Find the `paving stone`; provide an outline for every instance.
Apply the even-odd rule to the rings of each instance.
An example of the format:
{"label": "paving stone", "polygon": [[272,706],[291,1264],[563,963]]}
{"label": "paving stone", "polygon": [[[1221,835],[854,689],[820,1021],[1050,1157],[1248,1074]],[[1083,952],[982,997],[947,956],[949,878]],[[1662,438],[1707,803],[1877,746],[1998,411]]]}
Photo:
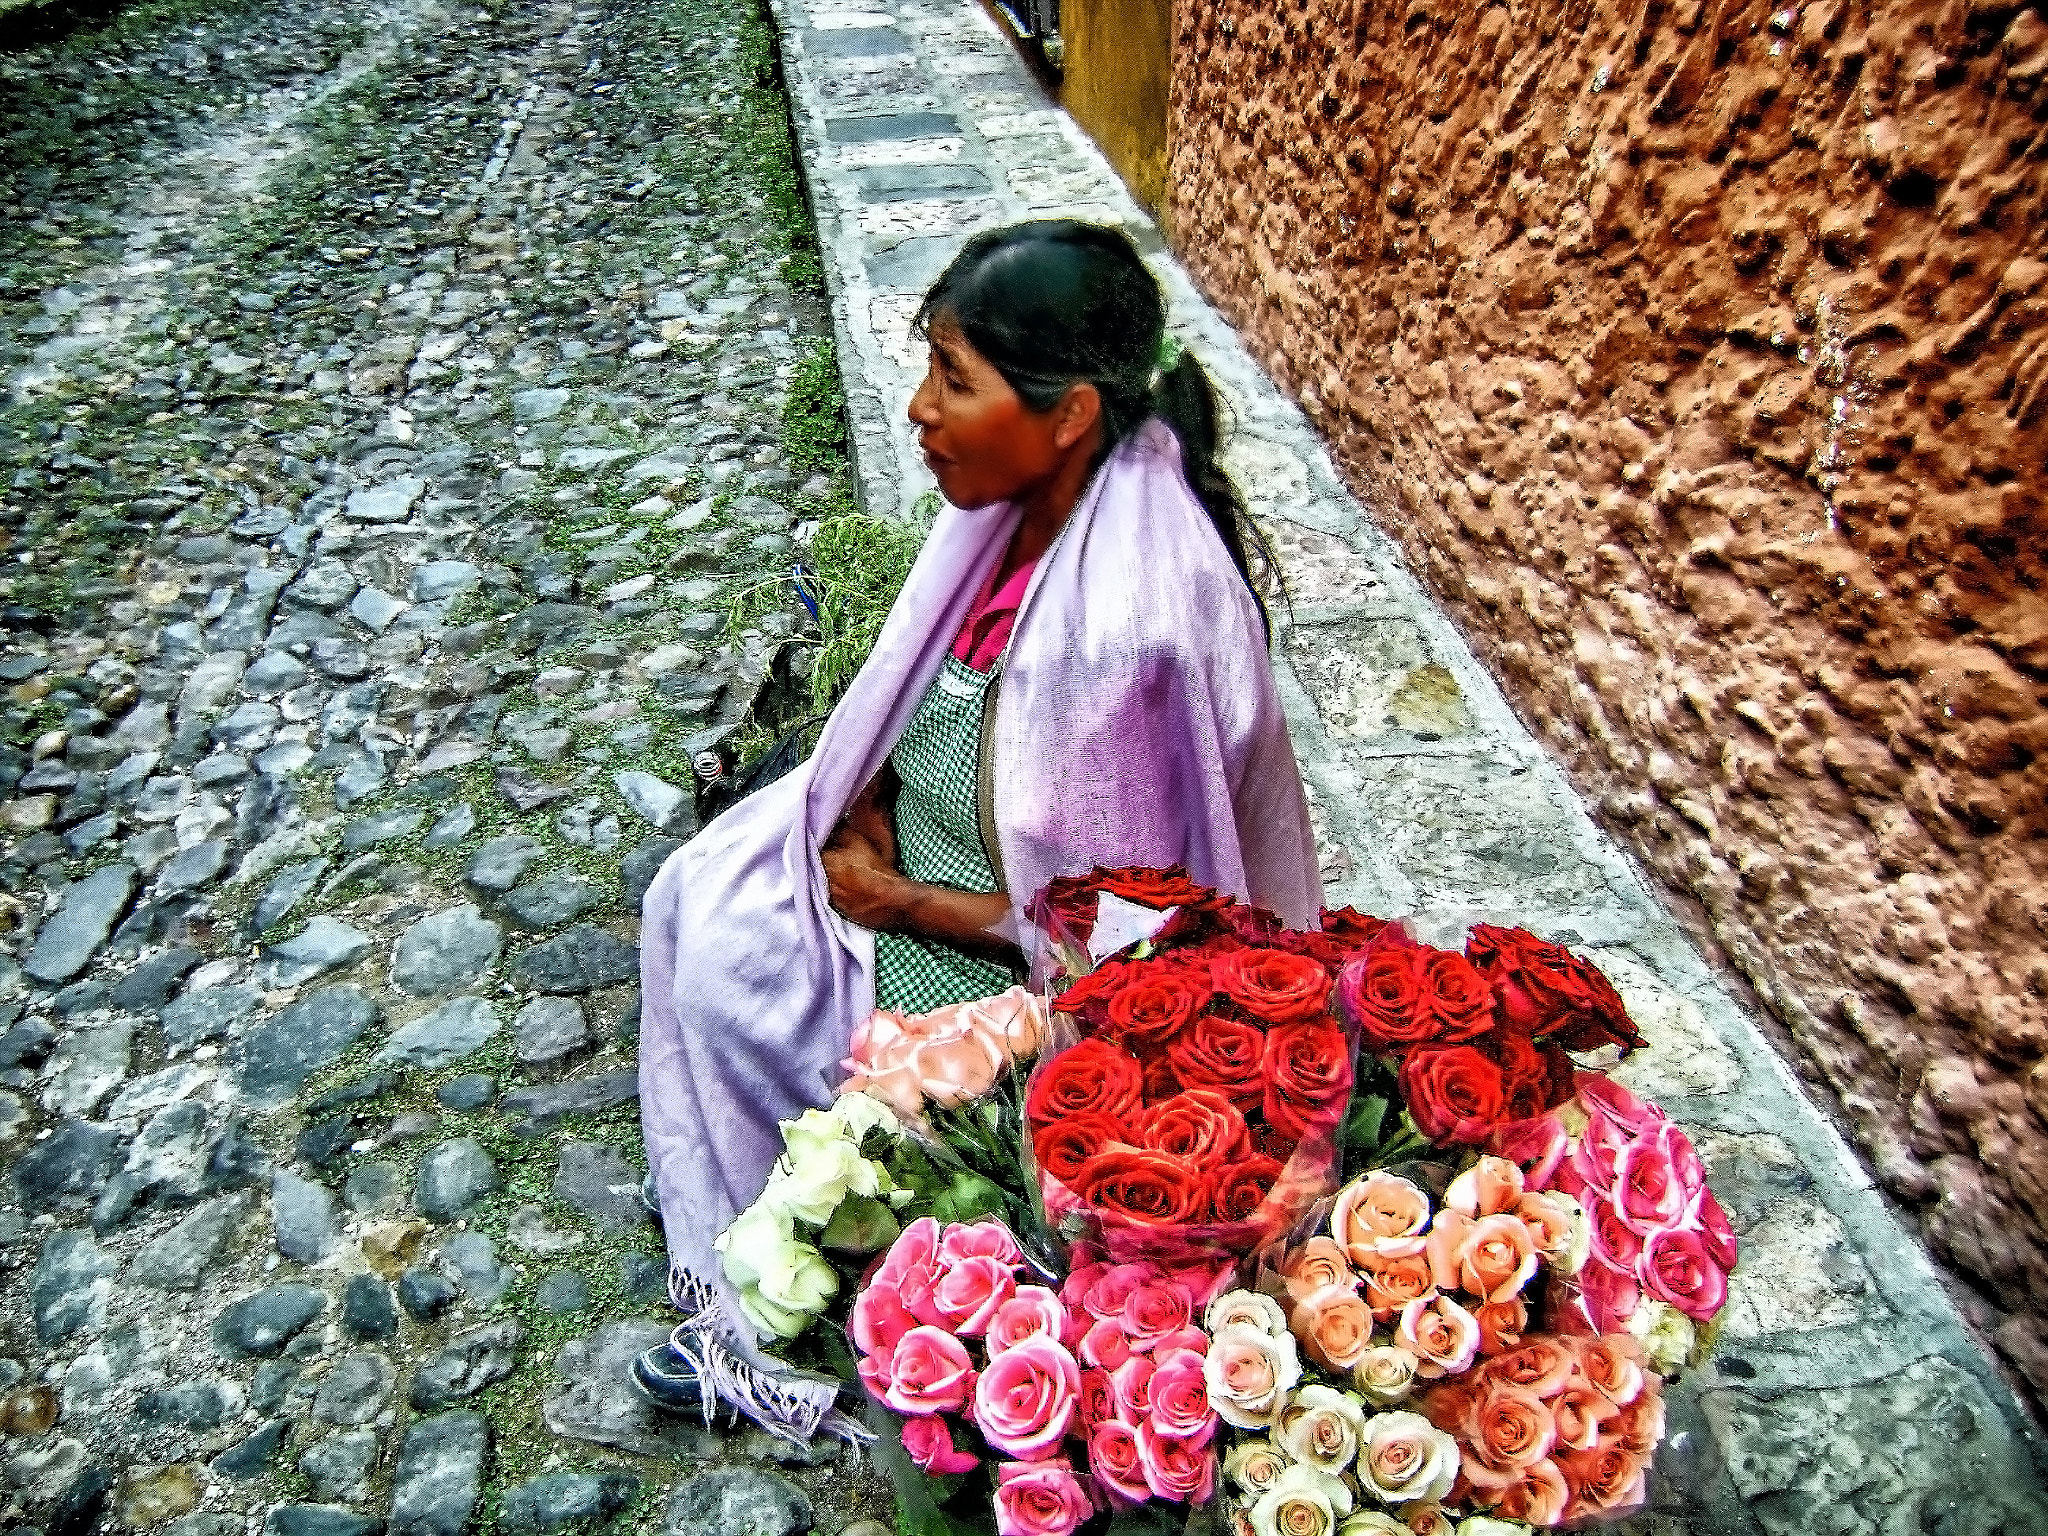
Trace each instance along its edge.
{"label": "paving stone", "polygon": [[523,813],[535,810],[569,797],[576,792],[572,787],[548,782],[508,767],[500,767],[493,776],[500,795],[517,810]]}
{"label": "paving stone", "polygon": [[422,1362],[415,1371],[409,1401],[415,1411],[430,1412],[453,1404],[510,1375],[518,1365],[518,1349],[525,1332],[517,1322],[509,1320],[472,1329],[455,1336],[445,1347]]}
{"label": "paving stone", "polygon": [[70,887],[58,912],[43,926],[22,970],[33,979],[47,983],[66,982],[83,970],[108,937],[116,920],[123,914],[136,888],[137,871],[133,865],[117,863],[100,868]]}
{"label": "paving stone", "polygon": [[721,1439],[709,1429],[655,1409],[633,1386],[630,1371],[634,1357],[669,1338],[670,1327],[643,1318],[606,1323],[587,1335],[564,1343],[555,1359],[556,1382],[542,1398],[542,1418],[550,1432],[562,1438],[608,1446],[640,1456],[701,1458],[716,1451]]}
{"label": "paving stone", "polygon": [[418,829],[425,819],[425,813],[420,809],[398,806],[382,810],[352,822],[343,830],[341,845],[344,851],[351,852],[408,836]]}
{"label": "paving stone", "polygon": [[389,1359],[375,1350],[360,1350],[343,1356],[319,1379],[311,1410],[315,1422],[339,1425],[362,1425],[376,1418],[390,1394],[396,1373]]}
{"label": "paving stone", "polygon": [[323,1292],[307,1285],[287,1284],[262,1289],[231,1303],[214,1323],[214,1338],[222,1348],[244,1356],[267,1357],[276,1355],[294,1335],[314,1320],[325,1309],[326,1298]]}
{"label": "paving stone", "polygon": [[471,857],[465,869],[465,879],[477,888],[495,894],[500,894],[512,888],[543,850],[543,845],[536,839],[524,833],[509,833],[492,839],[481,845]]}
{"label": "paving stone", "polygon": [[168,1042],[183,1046],[190,1046],[225,1036],[232,1026],[255,1010],[261,1000],[261,989],[252,984],[237,984],[189,991],[166,1005],[158,1018]]}
{"label": "paving stone", "polygon": [[343,1198],[350,1210],[363,1214],[380,1215],[396,1214],[405,1203],[406,1182],[402,1167],[383,1158],[358,1162],[350,1168],[343,1190]]}
{"label": "paving stone", "polygon": [[398,1314],[389,1285],[375,1274],[359,1274],[351,1277],[344,1292],[341,1321],[344,1332],[355,1338],[377,1341],[387,1341],[396,1337],[399,1330]]}
{"label": "paving stone", "polygon": [[454,1411],[414,1422],[408,1429],[401,1445],[394,1474],[388,1536],[462,1536],[481,1495],[484,1462],[491,1434],[485,1416],[471,1411]]}
{"label": "paving stone", "polygon": [[402,1273],[398,1285],[399,1302],[414,1320],[424,1325],[433,1323],[460,1294],[455,1284],[444,1276],[429,1270],[413,1268]]}
{"label": "paving stone", "polygon": [[101,1251],[89,1235],[74,1231],[57,1231],[44,1240],[28,1288],[38,1339],[46,1345],[59,1343],[84,1328],[102,1322],[117,1262]]}
{"label": "paving stone", "polygon": [[633,809],[658,831],[666,831],[676,819],[687,798],[684,791],[652,774],[639,770],[627,770],[613,774],[615,786]]}
{"label": "paving stone", "polygon": [[498,1106],[512,1120],[515,1131],[524,1135],[548,1129],[567,1115],[593,1113],[638,1098],[638,1072],[635,1067],[554,1084],[522,1088],[505,1093]]}
{"label": "paving stone", "polygon": [[163,1008],[180,981],[205,958],[199,951],[187,947],[176,946],[143,960],[117,981],[108,993],[111,1006],[132,1012],[153,1013]]}
{"label": "paving stone", "polygon": [[359,489],[351,493],[346,504],[346,515],[354,519],[376,523],[399,521],[407,517],[426,489],[425,481],[416,477],[399,477],[376,486]]}
{"label": "paving stone", "polygon": [[457,560],[441,560],[427,563],[416,571],[413,578],[412,594],[415,601],[425,603],[441,601],[454,596],[476,585],[482,575],[477,567],[469,562]]}
{"label": "paving stone", "polygon": [[581,993],[639,978],[638,948],[591,924],[579,924],[564,932],[529,948],[514,961],[515,975],[538,991],[561,994]]}
{"label": "paving stone", "polygon": [[369,1477],[379,1451],[378,1437],[374,1430],[359,1428],[333,1432],[310,1444],[298,1457],[297,1466],[311,1483],[316,1497],[329,1502],[358,1501],[367,1496]]}
{"label": "paving stone", "polygon": [[446,1141],[433,1148],[421,1165],[415,1193],[415,1205],[421,1215],[438,1222],[448,1222],[463,1216],[475,1202],[498,1188],[500,1182],[494,1162],[482,1146],[472,1138],[462,1137]]}
{"label": "paving stone", "polygon": [[212,1430],[241,1409],[242,1391],[232,1383],[215,1380],[194,1380],[148,1391],[138,1398],[133,1412],[136,1418],[149,1423],[174,1425],[188,1429]]}
{"label": "paving stone", "polygon": [[260,935],[278,922],[312,892],[329,867],[329,861],[322,857],[286,864],[272,879],[254,905],[250,922],[250,931]]}
{"label": "paving stone", "polygon": [[121,1135],[112,1127],[67,1118],[15,1162],[13,1173],[16,1192],[24,1209],[32,1215],[58,1211],[65,1207],[91,1203],[122,1161]]}
{"label": "paving stone", "polygon": [[811,1529],[815,1518],[810,1500],[795,1484],[777,1474],[752,1469],[728,1468],[699,1474],[678,1484],[669,1495],[663,1514],[666,1536],[800,1536]]}
{"label": "paving stone", "polygon": [[248,1215],[249,1204],[245,1197],[229,1196],[207,1203],[179,1221],[177,1225],[143,1245],[127,1269],[128,1280],[162,1289],[194,1289],[212,1267],[215,1256]]}
{"label": "paving stone", "polygon": [[402,935],[394,949],[392,985],[415,995],[437,995],[458,990],[480,979],[497,960],[502,940],[501,926],[483,917],[474,905],[460,905],[418,920]]}
{"label": "paving stone", "polygon": [[458,997],[397,1029],[372,1057],[375,1062],[397,1062],[429,1070],[439,1069],[475,1052],[497,1034],[501,1022],[495,1006],[480,997]]}
{"label": "paving stone", "polygon": [[655,835],[644,838],[621,860],[621,885],[623,899],[628,910],[636,913],[640,911],[647,890],[667,858],[683,845],[680,839]]}
{"label": "paving stone", "polygon": [[347,608],[348,614],[365,628],[381,635],[410,605],[374,587],[366,587],[356,593]]}
{"label": "paving stone", "polygon": [[222,873],[232,850],[232,843],[225,839],[212,839],[180,851],[167,862],[157,874],[156,889],[159,898],[197,890],[209,884]]}
{"label": "paving stone", "polygon": [[515,1020],[516,1055],[521,1062],[530,1065],[554,1065],[591,1043],[592,1036],[582,1007],[572,998],[553,996],[536,998],[523,1007]]}
{"label": "paving stone", "polygon": [[213,1458],[208,1467],[218,1476],[234,1481],[247,1481],[266,1474],[283,1445],[290,1426],[288,1421],[280,1418],[269,1420],[247,1436]]}
{"label": "paving stone", "polygon": [[603,1230],[630,1230],[652,1220],[639,1195],[644,1174],[630,1163],[615,1148],[604,1144],[572,1140],[562,1144],[552,1188],[555,1197],[578,1210]]}
{"label": "paving stone", "polygon": [[440,814],[422,839],[422,847],[430,851],[437,851],[458,845],[476,829],[477,818],[474,810],[468,802],[462,802]]}
{"label": "paving stone", "polygon": [[47,1068],[49,1081],[41,1096],[46,1107],[64,1116],[88,1116],[129,1073],[134,1026],[131,1020],[119,1019],[101,1026],[71,1029],[60,1041]]}
{"label": "paving stone", "polygon": [[323,987],[274,1016],[247,1028],[241,1038],[241,1079],[244,1092],[254,1104],[269,1107],[285,1103],[310,1074],[341,1056],[375,1021],[378,1009],[360,989],[349,985]]}
{"label": "paving stone", "polygon": [[545,1474],[505,1490],[500,1497],[498,1515],[501,1529],[514,1536],[558,1530],[568,1526],[604,1522],[619,1513],[636,1497],[642,1484],[639,1478],[625,1472],[593,1473],[560,1472]]}
{"label": "paving stone", "polygon": [[307,678],[306,667],[288,652],[273,650],[265,652],[246,668],[239,681],[239,687],[244,692],[258,698],[275,698],[301,685]]}
{"label": "paving stone", "polygon": [[501,899],[500,908],[515,924],[529,931],[543,931],[580,917],[602,903],[604,899],[596,883],[584,877],[560,871],[551,871],[516,886]]}
{"label": "paving stone", "polygon": [[337,559],[328,558],[314,561],[284,590],[283,601],[329,612],[346,602],[356,592],[359,582],[344,563]]}
{"label": "paving stone", "polygon": [[322,913],[311,918],[302,932],[292,938],[266,948],[256,970],[256,981],[267,989],[293,988],[327,971],[353,964],[375,945],[369,935]]}
{"label": "paving stone", "polygon": [[298,1503],[277,1505],[271,1508],[264,1521],[263,1536],[372,1536],[379,1530],[379,1522],[340,1505]]}
{"label": "paving stone", "polygon": [[273,1173],[271,1187],[274,1242],[280,1254],[302,1264],[317,1264],[326,1258],[339,1242],[333,1193],[324,1186],[280,1168]]}
{"label": "paving stone", "polygon": [[487,1108],[497,1097],[497,1082],[486,1074],[465,1074],[441,1085],[436,1091],[437,1102],[452,1110],[471,1111]]}

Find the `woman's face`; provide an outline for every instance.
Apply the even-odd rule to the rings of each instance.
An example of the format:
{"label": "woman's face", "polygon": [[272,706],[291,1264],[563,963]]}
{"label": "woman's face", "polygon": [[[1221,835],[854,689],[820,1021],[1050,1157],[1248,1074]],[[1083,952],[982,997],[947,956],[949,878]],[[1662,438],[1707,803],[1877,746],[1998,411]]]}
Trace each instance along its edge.
{"label": "woman's face", "polygon": [[927,375],[909,402],[908,416],[919,427],[919,445],[944,497],[955,506],[972,510],[1001,501],[1028,501],[1033,491],[1050,482],[1071,455],[1074,434],[1063,425],[1068,415],[1064,402],[1047,413],[1033,412],[949,318],[938,317],[929,329],[930,358]]}

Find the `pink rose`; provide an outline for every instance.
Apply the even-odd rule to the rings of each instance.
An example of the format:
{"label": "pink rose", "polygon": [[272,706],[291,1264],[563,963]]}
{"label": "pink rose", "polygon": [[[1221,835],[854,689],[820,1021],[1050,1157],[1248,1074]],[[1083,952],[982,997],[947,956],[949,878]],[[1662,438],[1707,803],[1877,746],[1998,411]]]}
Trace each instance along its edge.
{"label": "pink rose", "polygon": [[1098,1320],[1088,1328],[1081,1341],[1078,1352],[1080,1359],[1092,1366],[1111,1371],[1121,1367],[1131,1356],[1130,1344],[1119,1322],[1115,1320]]}
{"label": "pink rose", "polygon": [[1120,1319],[1132,1351],[1149,1351],[1164,1337],[1188,1326],[1190,1321],[1190,1296],[1183,1288],[1162,1279],[1151,1281],[1132,1290],[1125,1299]]}
{"label": "pink rose", "polygon": [[922,1415],[906,1419],[902,1425],[902,1440],[908,1456],[919,1468],[932,1475],[941,1476],[971,1471],[980,1463],[972,1453],[954,1449],[948,1421],[935,1415]]}
{"label": "pink rose", "polygon": [[1043,1003],[1021,987],[997,996],[910,1017],[877,1009],[855,1028],[844,1068],[848,1076],[840,1092],[867,1091],[885,1100],[907,1119],[920,1117],[926,1101],[953,1108],[986,1093],[1011,1063],[1036,1053],[1045,1024]]}
{"label": "pink rose", "polygon": [[1022,1263],[1022,1251],[1007,1227],[995,1220],[969,1224],[952,1224],[945,1229],[938,1250],[939,1260],[955,1265],[971,1257],[988,1257],[1011,1267]]}
{"label": "pink rose", "polygon": [[1090,1288],[1114,1267],[1104,1260],[1086,1263],[1076,1263],[1070,1271],[1060,1290],[1061,1300],[1071,1313],[1093,1315],[1086,1312],[1085,1299]]}
{"label": "pink rose", "polygon": [[889,1407],[905,1416],[926,1415],[962,1409],[977,1383],[968,1352],[956,1337],[940,1328],[921,1325],[907,1332],[896,1344],[888,1362],[889,1380],[882,1397]]}
{"label": "pink rose", "polygon": [[1080,1390],[1080,1368],[1072,1355],[1056,1341],[1041,1337],[1028,1339],[992,1358],[975,1386],[973,1418],[986,1439],[996,1449],[1023,1461],[1047,1456],[1065,1434],[1076,1408]]}
{"label": "pink rose", "polygon": [[1580,1308],[1594,1332],[1602,1334],[1613,1333],[1624,1328],[1640,1302],[1641,1289],[1632,1269],[1620,1269],[1597,1257],[1590,1260],[1574,1278],[1580,1293]]}
{"label": "pink rose", "polygon": [[999,1353],[1030,1337],[1042,1335],[1063,1342],[1069,1323],[1068,1313],[1056,1295],[1049,1288],[1028,1285],[1017,1287],[1013,1296],[998,1309],[987,1329],[987,1346],[991,1354]]}
{"label": "pink rose", "polygon": [[1602,1074],[1582,1072],[1575,1077],[1575,1093],[1580,1103],[1588,1112],[1602,1115],[1634,1137],[1649,1134],[1666,1119],[1661,1110],[1636,1098],[1629,1090]]}
{"label": "pink rose", "polygon": [[1118,1419],[1119,1407],[1113,1381],[1109,1372],[1096,1368],[1082,1371],[1076,1423],[1084,1438],[1100,1423]]}
{"label": "pink rose", "polygon": [[1663,1138],[1637,1140],[1623,1149],[1616,1161],[1615,1204],[1625,1222],[1637,1232],[1646,1235],[1672,1224],[1683,1212],[1689,1192],[1679,1178]]}
{"label": "pink rose", "polygon": [[1149,1387],[1156,1366],[1152,1360],[1143,1355],[1133,1354],[1111,1373],[1119,1405],[1119,1417],[1134,1425],[1140,1423],[1150,1411]]}
{"label": "pink rose", "polygon": [[1068,1536],[1093,1513],[1093,1500],[1069,1467],[1056,1461],[1031,1464],[1006,1463],[998,1466],[995,1511],[998,1536]]}
{"label": "pink rose", "polygon": [[1591,1251],[1593,1258],[1615,1270],[1625,1272],[1633,1269],[1642,1251],[1643,1239],[1642,1232],[1620,1212],[1613,1201],[1602,1195],[1589,1192],[1586,1198],[1586,1210],[1591,1232]]}
{"label": "pink rose", "polygon": [[1088,1435],[1088,1465],[1093,1474],[1115,1500],[1131,1504],[1144,1503],[1151,1493],[1142,1469],[1136,1432],[1128,1423],[1112,1418],[1097,1423]]}
{"label": "pink rose", "polygon": [[1684,1190],[1688,1200],[1706,1184],[1705,1164],[1687,1134],[1675,1124],[1666,1122],[1657,1129],[1655,1139],[1668,1155],[1674,1175]]}
{"label": "pink rose", "polygon": [[900,1306],[924,1324],[937,1324],[943,1321],[931,1293],[941,1273],[938,1258],[939,1227],[935,1219],[927,1216],[914,1222],[897,1237],[870,1282],[870,1287],[895,1293]]}
{"label": "pink rose", "polygon": [[1092,1282],[1081,1299],[1089,1314],[1099,1320],[1115,1320],[1121,1317],[1125,1303],[1132,1292],[1155,1278],[1157,1272],[1154,1266],[1140,1263],[1111,1266]]}
{"label": "pink rose", "polygon": [[1148,1386],[1149,1411],[1152,1419],[1162,1434],[1206,1445],[1215,1433],[1219,1420],[1208,1399],[1204,1354],[1196,1350],[1182,1349],[1155,1355],[1155,1367]]}
{"label": "pink rose", "polygon": [[1697,1227],[1706,1245],[1709,1257],[1725,1271],[1732,1271],[1737,1261],[1738,1245],[1732,1226],[1718,1202],[1709,1190],[1702,1189],[1695,1198],[1687,1225]]}
{"label": "pink rose", "polygon": [[1183,1438],[1162,1434],[1150,1418],[1137,1428],[1139,1460],[1149,1490],[1160,1499],[1194,1504],[1206,1501],[1214,1491],[1217,1458],[1207,1446]]}
{"label": "pink rose", "polygon": [[1182,1350],[1192,1350],[1198,1353],[1205,1353],[1209,1342],[1209,1335],[1199,1327],[1191,1324],[1159,1338],[1153,1345],[1151,1352],[1157,1358],[1171,1352]]}
{"label": "pink rose", "polygon": [[1016,1289],[1013,1265],[995,1258],[978,1255],[963,1259],[945,1271],[932,1291],[932,1299],[946,1326],[965,1338],[983,1335],[999,1308],[1013,1296]]}
{"label": "pink rose", "polygon": [[1727,1275],[1709,1255],[1702,1233],[1683,1229],[1666,1229],[1649,1235],[1635,1266],[1635,1278],[1650,1295],[1671,1305],[1697,1322],[1706,1323],[1720,1310],[1727,1296]]}
{"label": "pink rose", "polygon": [[887,1353],[911,1328],[916,1327],[919,1320],[904,1307],[893,1289],[884,1284],[871,1284],[857,1295],[850,1315],[850,1331],[858,1349],[867,1354]]}
{"label": "pink rose", "polygon": [[1445,1295],[1428,1299],[1416,1298],[1402,1308],[1394,1342],[1417,1357],[1417,1376],[1425,1380],[1458,1374],[1469,1367],[1478,1351],[1480,1329],[1472,1314]]}

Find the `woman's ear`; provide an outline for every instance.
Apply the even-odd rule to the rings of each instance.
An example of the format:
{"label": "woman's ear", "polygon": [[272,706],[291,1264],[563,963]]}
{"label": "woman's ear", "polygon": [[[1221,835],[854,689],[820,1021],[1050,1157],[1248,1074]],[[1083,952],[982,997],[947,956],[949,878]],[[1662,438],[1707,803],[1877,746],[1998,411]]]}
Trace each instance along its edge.
{"label": "woman's ear", "polygon": [[1082,442],[1101,419],[1102,410],[1100,393],[1093,383],[1081,382],[1069,387],[1055,408],[1054,443],[1062,452]]}

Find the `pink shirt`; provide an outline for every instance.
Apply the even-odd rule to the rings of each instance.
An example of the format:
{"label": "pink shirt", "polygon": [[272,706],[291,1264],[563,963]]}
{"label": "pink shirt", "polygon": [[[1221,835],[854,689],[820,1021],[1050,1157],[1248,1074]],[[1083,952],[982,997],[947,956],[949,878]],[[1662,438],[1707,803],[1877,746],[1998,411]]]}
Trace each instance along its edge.
{"label": "pink shirt", "polygon": [[952,646],[950,654],[976,672],[987,672],[1002,654],[1012,634],[1019,607],[1036,563],[1034,559],[1003,575],[1004,562],[998,562],[986,578]]}

